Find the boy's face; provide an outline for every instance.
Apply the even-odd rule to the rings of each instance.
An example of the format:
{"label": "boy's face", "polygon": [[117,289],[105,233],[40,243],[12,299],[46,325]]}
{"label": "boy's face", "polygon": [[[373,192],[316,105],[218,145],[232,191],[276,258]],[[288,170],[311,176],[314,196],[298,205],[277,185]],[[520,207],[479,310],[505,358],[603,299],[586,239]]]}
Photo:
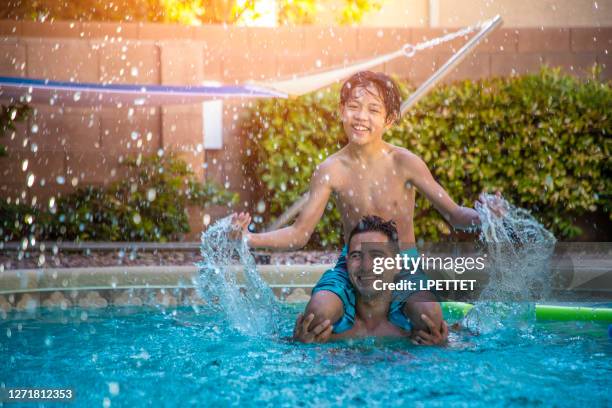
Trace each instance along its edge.
{"label": "boy's face", "polygon": [[370,231],[356,234],[351,238],[347,258],[347,269],[351,283],[360,296],[368,298],[375,298],[382,295],[383,291],[374,289],[374,281],[377,280],[388,283],[392,282],[396,271],[393,269],[384,269],[383,274],[374,274],[374,258],[381,258],[394,257],[396,253],[389,243],[389,238],[383,233],[376,231]]}
{"label": "boy's face", "polygon": [[386,121],[387,114],[383,100],[377,87],[370,83],[365,87],[357,87],[352,90],[351,95],[344,105],[340,107],[344,130],[348,138],[349,143],[364,145],[381,138],[384,132],[392,126],[392,123]]}

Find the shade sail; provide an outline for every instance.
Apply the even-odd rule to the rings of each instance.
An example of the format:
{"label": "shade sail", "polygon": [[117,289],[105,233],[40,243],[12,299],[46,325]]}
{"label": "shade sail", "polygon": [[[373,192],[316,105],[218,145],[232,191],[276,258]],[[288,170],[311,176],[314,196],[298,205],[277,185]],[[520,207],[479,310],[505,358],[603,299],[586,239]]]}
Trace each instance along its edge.
{"label": "shade sail", "polygon": [[255,85],[242,85],[172,86],[154,85],[108,84],[66,82],[14,77],[0,77],[0,100],[10,103],[16,102],[41,103],[62,106],[91,107],[110,106],[116,107],[125,106],[155,106],[197,103],[209,100],[232,98],[287,98],[287,94],[279,91]]}

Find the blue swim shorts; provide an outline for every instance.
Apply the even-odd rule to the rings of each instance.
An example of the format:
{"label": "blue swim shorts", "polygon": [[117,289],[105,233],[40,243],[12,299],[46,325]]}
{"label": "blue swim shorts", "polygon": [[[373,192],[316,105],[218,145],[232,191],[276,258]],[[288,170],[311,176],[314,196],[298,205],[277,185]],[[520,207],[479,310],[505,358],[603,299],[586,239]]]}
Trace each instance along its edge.
{"label": "blue swim shorts", "polygon": [[[333,329],[333,333],[341,333],[348,330],[353,326],[355,318],[355,291],[348,274],[346,261],[347,249],[345,245],[336,264],[333,268],[326,271],[312,290],[312,294],[322,290],[330,291],[334,293],[342,300],[344,307],[344,314],[341,319],[334,324]],[[407,298],[412,294],[417,292],[402,291],[398,293],[394,293],[389,312],[389,321],[395,325],[407,331],[411,331],[412,327],[410,320],[404,314],[402,310]],[[419,270],[412,275],[409,270],[403,270],[396,276],[395,281],[406,280],[421,280],[426,279],[425,273]],[[418,257],[418,251],[415,247],[400,252],[400,254],[409,256],[411,258]]]}

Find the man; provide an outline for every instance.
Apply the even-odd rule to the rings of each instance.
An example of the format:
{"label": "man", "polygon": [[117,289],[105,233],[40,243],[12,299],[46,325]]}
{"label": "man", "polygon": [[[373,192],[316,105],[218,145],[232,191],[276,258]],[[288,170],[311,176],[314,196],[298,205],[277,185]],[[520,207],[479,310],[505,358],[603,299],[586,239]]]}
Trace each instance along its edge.
{"label": "man", "polygon": [[[311,324],[313,328],[328,319],[332,322],[334,334],[351,329],[355,316],[355,292],[348,277],[345,259],[349,233],[364,215],[369,214],[395,221],[401,249],[409,256],[418,256],[413,222],[416,190],[422,193],[454,228],[465,229],[477,227],[481,223],[475,210],[457,205],[434,179],[426,165],[418,156],[404,148],[392,145],[383,141],[383,135],[400,116],[400,91],[392,79],[385,74],[365,71],[354,75],[343,84],[340,97],[340,112],[348,144],[319,164],[311,179],[308,200],[293,225],[265,233],[250,233],[247,228],[251,219],[247,213],[234,214],[234,226],[242,233],[250,247],[297,250],[306,244],[325,209],[330,196],[334,196],[341,215],[345,240],[345,246],[335,267],[324,274],[313,290],[313,294],[305,312],[306,316],[315,314]],[[443,327],[441,309],[434,296],[428,292],[420,292],[414,295],[405,292],[404,297],[393,301],[389,311],[391,319],[399,322],[413,314],[425,314],[435,323],[434,336],[438,337]],[[416,296],[421,302],[405,302],[407,296]],[[483,201],[483,205],[496,204]]]}
{"label": "man", "polygon": [[[435,324],[427,315],[409,316],[413,325],[399,325],[389,320],[389,311],[392,301],[392,293],[385,290],[377,290],[382,287],[381,283],[394,282],[397,271],[393,269],[386,270],[381,274],[375,274],[373,266],[376,258],[394,258],[398,252],[397,231],[394,221],[385,221],[376,216],[365,216],[350,233],[347,261],[348,275],[356,293],[355,318],[351,328],[341,333],[332,334],[332,324],[328,318],[311,329],[310,325],[314,318],[313,312],[307,316],[299,315],[294,328],[294,339],[306,343],[365,337],[411,337],[417,344],[439,344],[447,338],[448,330],[446,323],[442,322],[441,331],[436,330]],[[408,298],[407,303],[416,302],[415,298]]]}

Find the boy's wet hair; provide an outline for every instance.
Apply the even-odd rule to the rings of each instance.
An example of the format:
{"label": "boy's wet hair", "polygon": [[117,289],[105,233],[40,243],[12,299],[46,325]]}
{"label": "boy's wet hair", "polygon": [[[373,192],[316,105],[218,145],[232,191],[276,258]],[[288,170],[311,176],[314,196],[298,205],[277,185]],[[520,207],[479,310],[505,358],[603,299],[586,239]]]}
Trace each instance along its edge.
{"label": "boy's wet hair", "polygon": [[367,215],[362,218],[350,233],[348,242],[350,243],[354,235],[367,232],[378,232],[382,233],[388,237],[390,242],[396,247],[398,244],[398,234],[396,224],[393,220],[386,221],[380,217],[373,215]]}
{"label": "boy's wet hair", "polygon": [[392,78],[385,74],[380,72],[364,71],[360,71],[349,78],[343,85],[340,92],[340,103],[342,107],[348,102],[354,89],[358,87],[366,88],[370,83],[377,88],[383,101],[386,111],[386,121],[393,117],[393,122],[397,121],[400,116],[401,97],[399,87]]}

